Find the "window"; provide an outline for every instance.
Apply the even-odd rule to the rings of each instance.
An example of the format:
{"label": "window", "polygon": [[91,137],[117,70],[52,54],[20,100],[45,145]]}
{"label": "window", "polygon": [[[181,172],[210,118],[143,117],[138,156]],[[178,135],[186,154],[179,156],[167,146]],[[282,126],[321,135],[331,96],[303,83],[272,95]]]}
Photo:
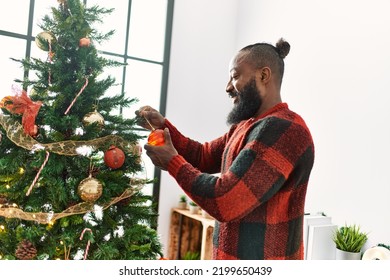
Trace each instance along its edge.
{"label": "window", "polygon": [[[139,101],[134,108],[121,109],[123,115],[128,118],[132,118],[136,109],[143,105],[150,105],[160,110],[165,115],[166,96],[169,64],[169,58],[174,0],[137,0],[119,1],[83,0],[87,6],[98,5],[107,8],[114,8],[114,12],[102,19],[104,23],[93,27],[103,32],[114,29],[115,33],[110,40],[96,46],[101,53],[108,58],[127,63],[127,67],[106,69],[105,75],[110,75],[116,79],[118,85],[109,89],[107,95],[123,92],[130,97],[136,97]],[[0,42],[2,49],[0,56],[0,64],[2,68],[2,82],[0,86],[0,98],[12,94],[12,87],[14,79],[20,79],[25,75],[30,74],[24,72],[19,63],[14,62],[9,58],[36,57],[45,60],[47,54],[37,47],[34,41],[35,35],[42,31],[38,26],[42,17],[47,14],[51,14],[50,7],[53,6],[54,0],[20,0],[8,2],[0,11]],[[145,174],[148,178],[160,178],[160,173],[153,165],[146,156],[144,156]],[[153,196],[158,202],[159,194],[158,182],[153,186],[144,187],[144,192]],[[146,136],[148,132],[140,129],[139,133]]]}

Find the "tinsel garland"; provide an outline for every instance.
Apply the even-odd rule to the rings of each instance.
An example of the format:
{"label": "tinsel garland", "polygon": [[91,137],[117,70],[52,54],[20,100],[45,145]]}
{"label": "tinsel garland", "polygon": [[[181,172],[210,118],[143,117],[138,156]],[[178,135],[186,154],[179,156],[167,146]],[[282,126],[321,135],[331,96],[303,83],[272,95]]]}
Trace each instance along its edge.
{"label": "tinsel garland", "polygon": [[[41,224],[46,224],[53,223],[57,220],[69,216],[83,214],[90,212],[94,210],[94,203],[87,202],[83,202],[72,206],[60,213],[31,212],[25,212],[21,209],[14,207],[5,206],[0,207],[0,216],[7,218],[16,218],[24,220],[33,221],[37,222]],[[138,186],[129,188],[124,191],[120,196],[113,198],[108,202],[100,206],[104,210],[124,199],[128,198],[139,191],[143,187],[139,185]]]}
{"label": "tinsel garland", "polygon": [[81,155],[77,150],[80,148],[87,146],[94,148],[98,148],[108,144],[109,143],[119,147],[123,150],[135,154],[139,154],[139,148],[137,143],[130,143],[126,141],[121,137],[117,135],[110,135],[86,141],[76,141],[70,140],[44,144],[39,142],[29,135],[23,132],[23,128],[19,123],[8,116],[0,115],[0,125],[5,129],[7,136],[12,142],[21,147],[30,151],[43,149],[50,152],[62,155],[71,156]]}

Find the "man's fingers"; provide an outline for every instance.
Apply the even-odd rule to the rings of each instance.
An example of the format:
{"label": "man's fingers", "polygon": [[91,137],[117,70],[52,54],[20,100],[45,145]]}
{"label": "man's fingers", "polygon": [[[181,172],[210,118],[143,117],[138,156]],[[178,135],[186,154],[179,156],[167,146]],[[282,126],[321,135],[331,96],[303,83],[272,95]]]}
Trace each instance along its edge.
{"label": "man's fingers", "polygon": [[166,144],[172,145],[172,143],[170,133],[168,128],[165,128],[164,131],[165,145],[168,145]]}

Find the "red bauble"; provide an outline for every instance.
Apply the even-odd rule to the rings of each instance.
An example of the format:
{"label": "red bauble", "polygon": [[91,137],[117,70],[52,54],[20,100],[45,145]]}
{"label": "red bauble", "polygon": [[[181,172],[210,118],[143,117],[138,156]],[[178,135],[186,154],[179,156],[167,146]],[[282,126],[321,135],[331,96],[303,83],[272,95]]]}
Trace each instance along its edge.
{"label": "red bauble", "polygon": [[153,130],[148,137],[148,144],[150,145],[157,146],[161,146],[165,144],[164,131],[165,130],[157,129],[155,130]]}
{"label": "red bauble", "polygon": [[123,151],[115,146],[112,146],[105,152],[104,157],[104,161],[107,166],[113,169],[116,169],[121,167],[124,163],[125,159],[125,155]]}
{"label": "red bauble", "polygon": [[90,39],[85,37],[86,38],[81,38],[79,42],[79,46],[82,47],[89,47],[91,45],[91,41]]}

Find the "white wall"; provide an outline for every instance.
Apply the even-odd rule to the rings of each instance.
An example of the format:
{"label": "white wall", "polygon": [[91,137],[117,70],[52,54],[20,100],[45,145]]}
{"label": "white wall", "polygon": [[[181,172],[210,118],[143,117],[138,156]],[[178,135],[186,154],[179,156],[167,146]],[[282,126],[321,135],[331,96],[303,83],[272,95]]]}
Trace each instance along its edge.
{"label": "white wall", "polygon": [[286,70],[282,94],[291,107],[303,116],[311,129],[316,147],[316,159],[308,191],[306,207],[308,211],[322,211],[331,216],[335,224],[357,223],[366,231],[370,232],[368,246],[378,243],[390,244],[390,183],[387,177],[390,167],[389,161],[390,151],[390,111],[388,107],[390,100],[390,54],[389,50],[390,38],[390,18],[388,14],[390,2],[385,0],[362,1],[350,0],[331,0],[325,1],[301,0],[289,1],[273,0],[266,1],[245,0],[240,2],[240,7],[237,45],[243,45],[259,40],[275,43],[281,36],[291,43],[291,50],[285,61]]}
{"label": "white wall", "polygon": [[[180,0],[175,3],[168,91],[167,110],[166,117],[185,135],[202,142],[216,138],[225,133],[227,128],[225,120],[231,106],[231,102],[227,96],[225,89],[228,79],[228,64],[235,51],[237,0]],[[174,180],[167,173],[163,172],[161,182],[159,212],[159,231],[164,245],[168,246],[169,227],[171,208],[176,206],[180,195],[183,193]]]}
{"label": "white wall", "polygon": [[[248,44],[261,41],[275,43],[281,36],[291,43],[291,51],[285,60],[286,68],[282,91],[283,100],[288,102],[291,108],[303,116],[312,132],[316,147],[316,158],[307,195],[306,210],[310,212],[324,211],[338,225],[357,223],[370,234],[367,246],[383,243],[390,244],[390,184],[387,175],[390,169],[390,111],[388,107],[390,100],[390,18],[388,14],[390,2],[386,0],[361,1],[357,0],[297,0],[293,1],[271,0],[210,1],[183,0],[175,2],[174,24],[167,115],[186,135],[202,141],[209,140],[226,131],[225,118],[231,104],[224,94],[229,60],[236,50]],[[176,205],[179,191],[176,183],[165,173],[162,179],[159,230],[166,245],[168,235],[169,209]]]}

